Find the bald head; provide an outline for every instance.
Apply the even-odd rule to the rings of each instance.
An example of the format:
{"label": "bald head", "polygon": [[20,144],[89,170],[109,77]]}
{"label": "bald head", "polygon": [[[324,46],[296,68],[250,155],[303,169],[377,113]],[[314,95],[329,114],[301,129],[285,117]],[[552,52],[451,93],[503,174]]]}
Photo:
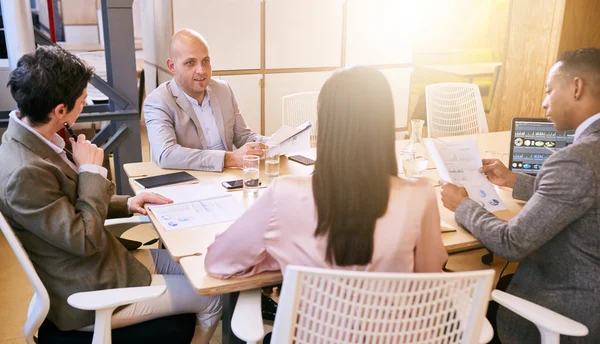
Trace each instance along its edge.
{"label": "bald head", "polygon": [[186,50],[193,47],[199,47],[203,48],[208,52],[208,44],[202,35],[195,31],[190,29],[183,29],[176,32],[172,37],[170,41],[169,50],[169,57],[174,58],[178,57],[182,50]]}
{"label": "bald head", "polygon": [[204,93],[211,79],[212,70],[207,41],[196,31],[188,29],[182,29],[174,34],[170,41],[169,54],[167,61],[167,65],[177,84],[187,95],[195,99],[200,103],[204,97]]}

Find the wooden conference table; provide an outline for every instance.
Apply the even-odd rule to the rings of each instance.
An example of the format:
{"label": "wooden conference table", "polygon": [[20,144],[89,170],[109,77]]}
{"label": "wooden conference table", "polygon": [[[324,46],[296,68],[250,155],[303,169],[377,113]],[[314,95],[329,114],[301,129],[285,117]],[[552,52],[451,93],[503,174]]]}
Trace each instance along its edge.
{"label": "wooden conference table", "polygon": [[[237,297],[237,292],[281,283],[282,277],[281,272],[266,272],[250,277],[222,280],[208,276],[204,269],[204,255],[208,247],[214,240],[216,234],[226,229],[232,222],[227,222],[199,227],[166,231],[150,211],[149,216],[162,241],[172,258],[180,263],[194,290],[201,295],[224,295],[223,331],[224,339],[230,336],[229,322]],[[442,233],[443,243],[449,254],[481,247],[479,241],[469,233],[457,225],[454,218],[454,213],[443,207],[439,198],[441,187],[435,187],[438,198],[438,204],[442,220],[457,231]],[[477,138],[482,157],[486,151],[509,152],[510,132],[490,133],[442,138],[447,141],[470,138]],[[132,179],[148,176],[152,176],[175,172],[176,171],[162,169],[152,162],[124,164],[124,169],[130,179],[131,186],[136,193],[142,190],[134,183]],[[194,171],[187,171],[199,179],[200,183],[211,184],[216,188],[222,188],[221,182],[242,179],[242,169],[227,169],[221,173]],[[498,188],[500,196],[509,209],[495,214],[499,217],[508,220],[520,211],[523,203],[512,199],[512,189]],[[282,157],[280,165],[280,175],[294,175],[307,176],[312,173],[312,166],[305,166]],[[251,196],[244,196],[242,191],[231,191],[234,197],[248,208],[257,197]],[[433,185],[437,185],[439,177],[430,158],[430,166],[424,177],[431,180]],[[396,149],[398,155],[409,140],[397,140]],[[316,158],[316,148],[300,153],[311,158]],[[260,179],[264,187],[272,180],[264,176],[262,166]],[[235,342],[235,337],[230,342]]]}

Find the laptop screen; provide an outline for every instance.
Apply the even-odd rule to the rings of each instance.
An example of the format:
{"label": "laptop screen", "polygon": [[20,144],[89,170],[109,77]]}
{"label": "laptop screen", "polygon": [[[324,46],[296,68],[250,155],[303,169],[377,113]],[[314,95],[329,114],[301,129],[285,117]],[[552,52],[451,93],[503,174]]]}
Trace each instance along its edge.
{"label": "laptop screen", "polygon": [[574,137],[574,131],[558,131],[554,128],[553,124],[545,119],[533,118],[513,118],[511,132],[511,143],[509,167],[513,172],[525,173],[531,175],[537,175],[543,163],[552,153],[573,143]]}

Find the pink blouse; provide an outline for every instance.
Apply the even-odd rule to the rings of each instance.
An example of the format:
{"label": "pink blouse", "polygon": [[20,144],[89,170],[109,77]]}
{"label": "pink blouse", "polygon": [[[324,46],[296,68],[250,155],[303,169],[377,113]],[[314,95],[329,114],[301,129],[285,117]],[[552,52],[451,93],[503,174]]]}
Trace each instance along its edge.
{"label": "pink blouse", "polygon": [[435,193],[432,186],[424,179],[403,179],[391,176],[390,199],[386,213],[376,223],[373,257],[370,264],[363,266],[350,266],[340,267],[326,262],[325,255],[327,241],[324,236],[314,237],[317,221],[316,207],[313,198],[311,177],[283,176],[276,179],[260,198],[236,221],[225,231],[217,236],[214,242],[209,246],[205,261],[205,269],[209,275],[219,278],[250,276],[265,271],[284,271],[288,264],[325,268],[386,272],[439,272],[448,257],[441,239],[440,220]]}

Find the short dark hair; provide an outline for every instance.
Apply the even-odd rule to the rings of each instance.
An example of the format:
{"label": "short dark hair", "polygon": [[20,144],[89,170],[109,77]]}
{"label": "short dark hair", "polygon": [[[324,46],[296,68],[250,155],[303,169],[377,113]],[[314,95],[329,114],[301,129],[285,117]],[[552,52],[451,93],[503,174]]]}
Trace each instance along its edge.
{"label": "short dark hair", "polygon": [[338,70],[326,81],[319,94],[317,107],[318,123],[318,141],[317,158],[312,179],[313,194],[317,212],[317,226],[314,236],[327,236],[326,260],[339,266],[365,265],[371,262],[374,248],[374,233],[377,220],[385,214],[388,207],[390,188],[390,177],[399,175],[395,151],[395,132],[394,107],[391,89],[385,76],[378,70],[367,67],[352,67]]}
{"label": "short dark hair", "polygon": [[64,104],[69,112],[73,109],[76,101],[82,94],[93,74],[93,69],[80,59],[74,55],[57,46],[40,46],[32,53],[22,56],[19,60],[16,67],[10,74],[8,86],[22,116],[26,116],[36,126],[42,125],[49,122],[48,114],[58,105]]}
{"label": "short dark hair", "polygon": [[591,85],[592,93],[600,98],[600,49],[596,48],[583,48],[577,50],[564,52],[559,58],[556,63],[563,63],[559,68],[560,72],[570,77],[580,77],[587,81]]}

